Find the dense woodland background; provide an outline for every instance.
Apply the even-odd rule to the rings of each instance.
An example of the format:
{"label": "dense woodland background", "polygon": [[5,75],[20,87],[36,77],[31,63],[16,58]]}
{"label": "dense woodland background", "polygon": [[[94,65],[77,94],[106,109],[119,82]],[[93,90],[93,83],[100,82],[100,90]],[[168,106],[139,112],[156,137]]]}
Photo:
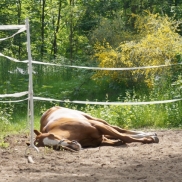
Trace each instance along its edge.
{"label": "dense woodland background", "polygon": [[[182,58],[182,0],[61,0],[1,0],[0,5],[0,25],[20,24],[24,24],[26,18],[29,18],[30,24],[32,59],[38,61],[56,63],[67,65],[77,65],[107,67],[133,67],[159,65],[169,65],[174,64],[173,66],[151,69],[144,69],[129,71],[99,71],[40,65],[34,65],[34,92],[35,96],[47,97],[64,100],[116,101],[129,102],[163,100],[168,100],[177,98],[181,98],[182,90],[181,62]],[[80,109],[107,120],[113,124],[115,124],[130,128],[147,127],[182,127],[182,105],[181,101],[167,104],[149,105],[141,106],[104,106],[78,105],[58,103],[51,103],[35,101],[35,113],[38,119],[41,113],[47,108],[56,104]],[[22,63],[15,63],[0,56],[0,94],[20,92],[28,90],[28,78],[27,65]],[[27,60],[26,39],[26,33],[22,33],[11,39],[0,42],[0,52],[6,55],[22,60]],[[27,109],[27,102],[13,104],[1,103],[1,119],[4,127],[11,122],[18,122],[25,120]],[[0,31],[0,39],[12,35],[16,31]]]}

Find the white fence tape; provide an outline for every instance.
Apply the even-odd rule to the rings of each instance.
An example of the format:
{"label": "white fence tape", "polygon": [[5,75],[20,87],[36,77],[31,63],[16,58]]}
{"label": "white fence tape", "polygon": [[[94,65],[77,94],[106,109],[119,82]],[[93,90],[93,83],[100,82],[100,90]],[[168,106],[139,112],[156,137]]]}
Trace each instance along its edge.
{"label": "white fence tape", "polygon": [[25,25],[0,25],[0,30],[10,30],[21,29],[26,28]]}
{"label": "white fence tape", "polygon": [[[28,95],[28,91],[23,91],[25,92],[21,92],[12,94],[0,94],[0,98],[15,97],[15,98],[20,97],[27,95]],[[2,103],[9,103],[13,102],[14,103],[21,102],[29,99],[27,98],[20,100],[14,100],[4,101],[0,101]]]}
{"label": "white fence tape", "polygon": [[[93,67],[80,66],[68,65],[63,65],[59,64],[51,63],[36,61],[32,61],[32,63],[42,65],[52,66],[65,67],[73,68],[95,70],[99,70],[116,71],[132,70],[143,69],[150,69],[155,68],[166,67],[178,65],[182,65],[182,63],[170,64],[163,65],[153,66],[148,66],[138,67],[122,68],[109,68]],[[11,57],[7,56],[3,55],[5,54],[0,53],[0,56],[3,57],[4,57],[12,61],[22,63],[28,63],[29,61],[27,60],[21,61]]]}
{"label": "white fence tape", "polygon": [[26,30],[26,26],[24,25],[16,26],[18,25],[7,25],[9,26],[2,25],[4,26],[0,26],[0,30],[8,30],[15,29],[19,29],[17,32],[10,36],[5,38],[1,38],[0,41],[1,41],[11,38],[20,33],[25,31]]}
{"label": "white fence tape", "polygon": [[[132,70],[143,69],[148,69],[155,68],[166,67],[178,65],[182,65],[182,63],[170,64],[165,65],[151,66],[136,67],[124,68],[109,68],[93,67],[80,66],[68,65],[64,65],[52,63],[42,62],[36,61],[32,61],[32,63],[42,65],[52,66],[65,67],[73,68],[84,69],[95,70],[99,70],[116,71]],[[5,54],[0,53],[0,56],[3,57],[4,57],[12,61],[22,63],[28,63],[29,61],[27,60],[21,61],[11,57],[7,56],[3,55]]]}
{"label": "white fence tape", "polygon": [[182,99],[175,99],[169,100],[157,101],[141,102],[102,102],[86,101],[77,101],[61,100],[53,99],[49,98],[37,97],[33,97],[34,100],[49,101],[54,102],[52,101],[59,102],[69,103],[80,104],[86,104],[101,105],[142,105],[157,104],[171,103],[174,102],[181,101]]}
{"label": "white fence tape", "polygon": [[12,94],[0,94],[0,98],[11,97],[21,97],[28,94],[28,91],[23,91],[25,92],[21,92]]}
{"label": "white fence tape", "polygon": [[3,57],[4,57],[10,60],[15,62],[28,63],[28,60],[22,61],[20,61],[14,58],[7,56],[3,55],[5,54],[0,53],[0,56]]}
{"label": "white fence tape", "polygon": [[78,66],[65,65],[50,63],[36,61],[32,61],[32,63],[36,64],[47,65],[57,66],[64,67],[74,68],[87,69],[98,70],[119,71],[130,70],[145,69],[158,68],[162,67],[166,67],[178,65],[182,65],[182,63],[172,64],[161,65],[155,66],[148,66],[138,67],[122,68],[108,68],[94,67]]}
{"label": "white fence tape", "polygon": [[0,101],[0,103],[15,103],[22,102],[28,100],[28,98],[20,100],[14,100],[4,101]]}

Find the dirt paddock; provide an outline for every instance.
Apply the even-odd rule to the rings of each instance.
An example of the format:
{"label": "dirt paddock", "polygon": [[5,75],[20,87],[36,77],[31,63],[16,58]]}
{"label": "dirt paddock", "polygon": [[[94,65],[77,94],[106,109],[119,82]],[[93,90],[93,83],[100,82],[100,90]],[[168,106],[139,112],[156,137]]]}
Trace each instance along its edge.
{"label": "dirt paddock", "polygon": [[52,149],[44,148],[40,148],[40,152],[38,153],[33,149],[27,149],[28,153],[31,154],[35,163],[29,163],[27,157],[25,157],[25,152],[27,148],[25,143],[29,140],[25,135],[7,136],[6,141],[10,143],[9,148],[4,149],[0,148],[0,182],[59,182],[57,181],[69,182],[77,181],[92,182],[100,181],[107,182],[130,182],[135,181],[144,182],[182,182],[182,130],[166,130],[164,131],[157,131],[160,140],[159,144],[146,144],[134,143],[117,147],[105,147],[85,149],[77,153],[72,153],[68,151],[53,151]]}

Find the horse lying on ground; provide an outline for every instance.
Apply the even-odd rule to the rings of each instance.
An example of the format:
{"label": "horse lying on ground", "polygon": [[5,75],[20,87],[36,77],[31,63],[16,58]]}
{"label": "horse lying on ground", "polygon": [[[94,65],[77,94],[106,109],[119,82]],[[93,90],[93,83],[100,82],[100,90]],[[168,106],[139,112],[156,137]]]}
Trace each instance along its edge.
{"label": "horse lying on ground", "polygon": [[83,112],[62,107],[55,106],[51,108],[44,113],[41,118],[40,123],[40,132],[34,129],[34,133],[36,134],[35,142],[34,142],[37,147],[49,146],[55,147],[62,146],[74,151],[78,151],[82,148],[88,147],[109,146],[118,146],[127,143],[135,142],[148,143],[158,143],[159,141],[158,137],[157,137],[156,133],[145,133],[143,132],[126,130],[109,124],[105,121],[101,119],[95,118]]}

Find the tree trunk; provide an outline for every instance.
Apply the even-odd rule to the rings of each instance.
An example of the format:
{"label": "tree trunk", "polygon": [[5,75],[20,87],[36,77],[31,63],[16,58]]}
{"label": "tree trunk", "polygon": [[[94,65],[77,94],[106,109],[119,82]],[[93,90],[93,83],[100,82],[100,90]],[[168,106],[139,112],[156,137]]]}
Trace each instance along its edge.
{"label": "tree trunk", "polygon": [[73,62],[73,17],[72,6],[74,6],[74,0],[70,0],[71,11],[70,18],[70,34],[69,38],[70,46],[70,63],[72,66]]}
{"label": "tree trunk", "polygon": [[62,6],[62,2],[60,1],[59,0],[58,11],[57,21],[56,30],[55,29],[54,33],[53,48],[52,47],[53,51],[54,58],[56,58],[57,50],[57,34],[59,30],[60,24],[61,14],[60,16]]}
{"label": "tree trunk", "polygon": [[42,7],[41,22],[41,42],[42,40],[41,45],[41,59],[43,59],[44,53],[44,26],[45,28],[44,24],[45,16],[45,12],[46,0],[42,0]]}
{"label": "tree trunk", "polygon": [[[21,22],[20,23],[21,17],[21,0],[18,0],[17,5],[17,10],[18,14],[17,12],[18,18],[18,26]],[[21,41],[20,34],[18,34],[19,45],[18,46],[18,57],[19,61],[21,58],[20,54],[21,56]]]}

